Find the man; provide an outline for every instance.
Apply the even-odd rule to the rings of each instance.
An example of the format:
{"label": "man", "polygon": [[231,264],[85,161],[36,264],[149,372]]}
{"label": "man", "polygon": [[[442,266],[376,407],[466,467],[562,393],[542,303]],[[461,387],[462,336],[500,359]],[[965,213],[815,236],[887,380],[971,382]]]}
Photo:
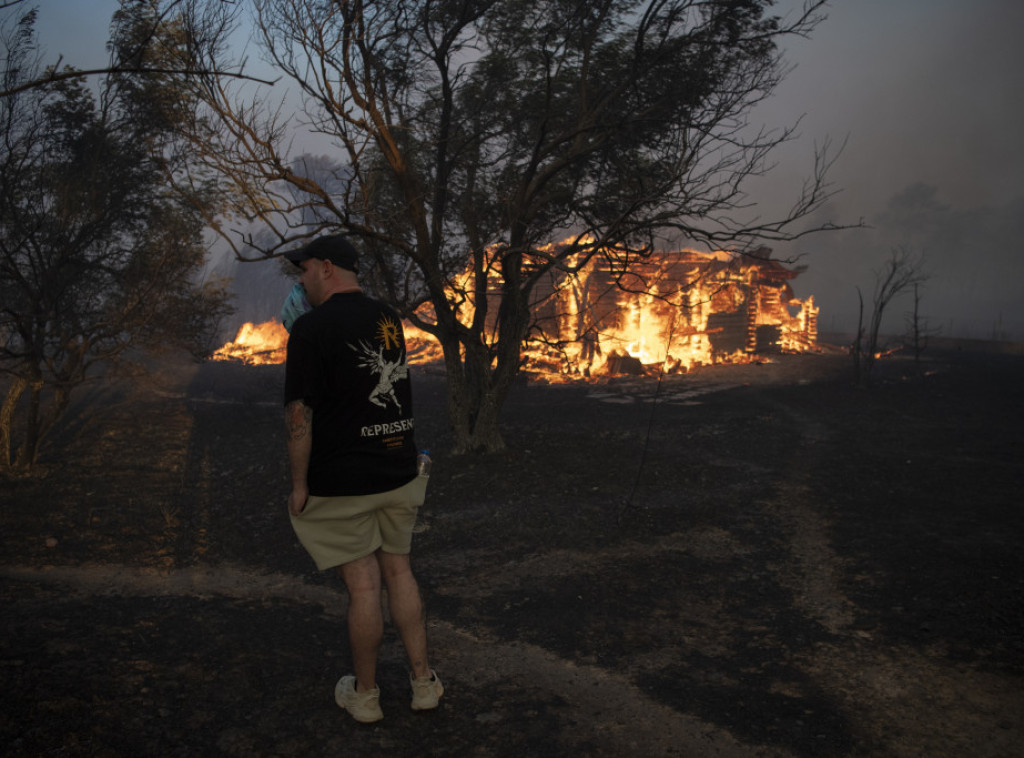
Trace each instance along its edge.
{"label": "man", "polygon": [[391,308],[363,294],[358,282],[358,253],[342,235],[320,237],[286,257],[302,270],[299,281],[312,308],[294,321],[288,342],[285,387],[285,407],[292,489],[287,503],[295,533],[321,570],[337,566],[351,598],[347,617],[355,675],[341,677],[335,688],[335,701],[359,722],[372,722],[383,718],[376,679],[377,654],[383,631],[381,599],[382,578],[387,590],[390,613],[408,654],[413,710],[435,709],[444,687],[428,664],[423,605],[409,559],[412,530],[425,493],[426,477],[417,477],[410,383],[401,320]]}

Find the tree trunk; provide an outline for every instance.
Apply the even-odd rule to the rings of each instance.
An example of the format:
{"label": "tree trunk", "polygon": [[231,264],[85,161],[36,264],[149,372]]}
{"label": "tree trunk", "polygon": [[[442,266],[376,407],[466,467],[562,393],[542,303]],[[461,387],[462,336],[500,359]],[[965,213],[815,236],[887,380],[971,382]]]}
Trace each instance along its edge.
{"label": "tree trunk", "polygon": [[914,293],[913,308],[911,324],[911,330],[912,344],[915,364],[920,364],[921,356],[925,349],[927,340],[925,333],[925,326],[922,322],[920,315],[920,300],[919,286],[916,282],[913,287]]}
{"label": "tree trunk", "polygon": [[453,454],[462,454],[479,451],[488,452],[499,452],[505,448],[499,425],[501,407],[511,385],[511,379],[502,377],[502,372],[491,371],[489,352],[487,348],[481,345],[466,347],[464,356],[460,355],[459,344],[454,342],[454,349],[443,343],[447,373],[448,413],[450,426],[453,436]]}
{"label": "tree trunk", "polygon": [[863,360],[864,310],[863,296],[859,288],[857,288],[859,308],[857,327],[855,339],[851,349],[854,366],[854,381],[857,386],[863,386],[866,382]]}
{"label": "tree trunk", "polygon": [[22,377],[15,377],[0,408],[0,471],[9,471],[13,469],[14,457],[13,428],[15,411],[17,404],[28,385],[28,381]]}
{"label": "tree trunk", "polygon": [[25,432],[25,439],[19,450],[14,466],[16,470],[28,471],[37,461],[42,434],[41,412],[43,383],[40,379],[29,383],[30,396],[24,424]]}

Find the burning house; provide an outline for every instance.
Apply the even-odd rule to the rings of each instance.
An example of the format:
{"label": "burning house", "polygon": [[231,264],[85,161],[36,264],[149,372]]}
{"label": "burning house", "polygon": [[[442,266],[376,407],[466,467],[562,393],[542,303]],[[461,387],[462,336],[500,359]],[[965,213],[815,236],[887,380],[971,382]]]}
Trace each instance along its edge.
{"label": "burning house", "polygon": [[[533,292],[534,325],[523,353],[527,370],[550,375],[589,376],[604,373],[642,373],[646,367],[671,372],[685,371],[697,365],[750,361],[772,353],[809,351],[816,347],[818,310],[811,296],[805,300],[795,298],[790,282],[803,271],[771,258],[767,247],[748,255],[726,252],[703,253],[689,250],[655,253],[623,270],[615,270],[607,257],[596,256],[584,265],[551,270]],[[276,363],[283,361],[286,332],[274,321],[259,325],[243,324],[235,340],[219,350],[214,358]],[[414,363],[441,357],[432,336],[408,327],[407,338]],[[497,313],[498,282],[492,287],[490,314]]]}
{"label": "burning house", "polygon": [[812,298],[797,300],[789,283],[804,269],[788,267],[770,257],[770,250],[762,248],[751,255],[726,252],[704,253],[687,250],[654,253],[644,261],[630,264],[628,271],[615,271],[607,259],[598,256],[577,271],[552,276],[536,294],[534,346],[528,350],[531,368],[588,376],[594,373],[640,373],[646,365],[669,371],[684,371],[694,366],[730,362],[746,362],[771,353],[808,351],[816,347],[818,310]]}

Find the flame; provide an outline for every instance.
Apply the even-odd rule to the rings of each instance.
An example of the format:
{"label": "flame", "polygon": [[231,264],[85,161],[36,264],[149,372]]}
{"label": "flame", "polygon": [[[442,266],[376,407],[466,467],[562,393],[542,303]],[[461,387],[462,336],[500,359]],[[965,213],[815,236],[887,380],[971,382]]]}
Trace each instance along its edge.
{"label": "flame", "polygon": [[443,361],[443,351],[439,341],[432,335],[407,322],[403,322],[403,329],[406,343],[407,359],[410,364],[419,365]]}
{"label": "flame", "polygon": [[[654,254],[626,272],[613,272],[607,257],[596,256],[584,265],[573,259],[538,285],[532,305],[537,327],[522,354],[524,370],[549,382],[568,381],[602,375],[685,372],[702,365],[764,361],[770,352],[805,352],[816,348],[818,311],[812,296],[805,300],[792,297],[788,281],[798,275],[767,255],[745,256],[725,251],[706,253],[682,250]],[[282,363],[286,356],[287,333],[277,321],[242,325],[234,342],[226,344],[212,356],[217,360],[237,360],[251,364]],[[443,360],[440,344],[430,333],[405,322],[404,327],[409,363],[420,365]],[[467,294],[468,271],[454,283],[449,298],[459,320],[469,326],[476,307]],[[427,303],[416,315],[429,325],[433,320],[433,308]],[[488,297],[497,297],[500,287],[492,269]],[[497,302],[490,304],[489,313],[498,313]],[[488,324],[487,335],[495,335],[494,324]]]}
{"label": "flame", "polygon": [[[524,369],[552,382],[624,373],[686,372],[699,365],[767,361],[766,352],[804,352],[816,349],[818,310],[812,297],[802,301],[793,297],[788,282],[799,274],[771,258],[767,248],[748,256],[727,251],[702,252],[687,250],[654,253],[642,261],[634,261],[626,272],[614,253],[584,249],[538,283],[531,306],[536,326],[522,352]],[[467,326],[473,317],[475,304],[471,301],[472,288],[453,286],[450,298],[460,321]],[[487,298],[496,298],[502,287],[491,269]],[[429,305],[417,314],[428,323],[433,319]],[[497,333],[492,318],[484,333],[490,340]],[[489,302],[488,314],[499,313],[500,303]],[[577,243],[581,241],[569,239],[546,248]],[[541,249],[538,257],[552,254],[551,249]],[[587,262],[580,256],[596,252]]]}
{"label": "flame", "polygon": [[[282,364],[286,360],[288,333],[280,323],[273,319],[259,324],[246,322],[239,328],[234,341],[226,343],[211,355],[211,360],[224,361],[237,361],[250,365]],[[403,330],[405,335],[408,359],[410,363],[419,365],[443,360],[443,353],[439,342],[431,335],[407,322],[403,322]]]}
{"label": "flame", "polygon": [[211,355],[213,360],[228,361],[233,360],[252,365],[277,364],[285,362],[288,333],[278,321],[272,320],[257,324],[246,322],[240,327],[233,342],[226,343]]}

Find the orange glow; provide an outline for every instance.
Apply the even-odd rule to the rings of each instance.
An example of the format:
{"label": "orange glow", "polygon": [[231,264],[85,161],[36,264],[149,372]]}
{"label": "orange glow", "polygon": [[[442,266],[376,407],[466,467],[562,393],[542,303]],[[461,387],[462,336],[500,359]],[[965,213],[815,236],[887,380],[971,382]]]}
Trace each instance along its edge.
{"label": "orange glow", "polygon": [[229,342],[213,353],[212,359],[223,361],[235,360],[250,365],[277,364],[285,362],[288,333],[278,321],[270,320],[257,325],[247,322],[240,327],[233,342]]}
{"label": "orange glow", "polygon": [[[549,382],[625,373],[685,372],[702,365],[764,361],[771,353],[804,352],[816,349],[818,310],[812,297],[802,300],[793,297],[789,282],[800,273],[786,268],[764,248],[752,257],[723,251],[704,253],[687,250],[655,253],[630,265],[629,272],[612,271],[610,261],[600,254],[581,267],[572,259],[537,282],[531,307],[535,320],[534,339],[522,348],[523,369]],[[249,364],[283,363],[288,334],[276,320],[257,325],[243,324],[234,342],[226,344],[212,356],[217,360],[238,360]],[[432,335],[405,322],[404,326],[409,363],[420,365],[444,360],[440,345]],[[475,309],[466,273],[452,289],[449,298],[461,323],[470,325]],[[488,284],[489,314],[497,314],[500,285],[492,269]],[[417,314],[426,324],[433,321],[433,309],[428,303]],[[496,336],[495,324],[488,322],[485,333],[490,340]]]}
{"label": "orange glow", "polygon": [[407,322],[403,322],[403,327],[406,344],[408,363],[415,365],[420,365],[443,361],[443,353],[440,343],[430,334]]}
{"label": "orange glow", "polygon": [[[799,274],[773,259],[764,247],[751,256],[724,251],[705,253],[689,250],[653,253],[645,259],[632,261],[624,274],[622,262],[600,250],[585,266],[577,255],[538,280],[530,306],[535,320],[534,339],[522,349],[524,369],[550,382],[624,373],[684,372],[701,365],[766,361],[771,353],[802,352],[816,349],[818,309],[811,298],[804,300],[794,298],[789,282]],[[492,316],[499,312],[500,283],[491,268],[487,289],[489,319],[483,334],[493,340],[498,332]],[[473,317],[472,287],[453,287],[450,302],[458,302],[457,318],[468,327]],[[415,343],[425,338],[433,347],[432,355],[439,355],[439,345],[428,335],[419,331],[412,337],[406,332],[411,355]],[[432,321],[432,309],[426,305],[418,314],[426,323]],[[569,240],[539,250],[540,256],[549,255]],[[532,262],[528,257],[523,266],[528,271]]]}

